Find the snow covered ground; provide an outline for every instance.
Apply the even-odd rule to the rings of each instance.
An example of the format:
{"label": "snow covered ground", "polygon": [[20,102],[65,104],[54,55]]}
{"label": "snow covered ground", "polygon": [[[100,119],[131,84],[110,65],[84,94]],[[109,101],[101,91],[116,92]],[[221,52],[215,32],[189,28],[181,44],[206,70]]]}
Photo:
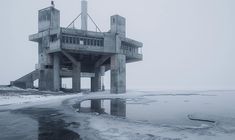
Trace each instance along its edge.
{"label": "snow covered ground", "polygon": [[18,108],[32,105],[39,104],[45,104],[49,102],[59,102],[66,99],[76,97],[81,96],[81,94],[66,94],[62,92],[58,94],[59,93],[49,92],[39,92],[36,90],[32,89],[28,89],[26,90],[15,87],[0,87],[0,107],[3,106],[10,106],[15,107],[17,106]]}

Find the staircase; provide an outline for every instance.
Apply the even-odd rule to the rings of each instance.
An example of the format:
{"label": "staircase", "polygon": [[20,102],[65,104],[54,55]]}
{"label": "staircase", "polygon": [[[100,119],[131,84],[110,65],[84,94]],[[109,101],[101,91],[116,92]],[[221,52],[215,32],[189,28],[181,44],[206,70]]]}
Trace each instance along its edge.
{"label": "staircase", "polygon": [[38,79],[39,79],[39,71],[37,70],[35,70],[30,73],[16,80],[11,82],[11,86],[15,86],[21,88],[27,89],[28,88],[34,88],[34,86],[33,82]]}

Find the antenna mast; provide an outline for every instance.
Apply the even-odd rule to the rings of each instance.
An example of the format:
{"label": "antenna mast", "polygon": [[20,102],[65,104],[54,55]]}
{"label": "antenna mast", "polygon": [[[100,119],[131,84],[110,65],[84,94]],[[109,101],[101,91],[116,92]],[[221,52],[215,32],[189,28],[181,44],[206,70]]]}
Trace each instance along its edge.
{"label": "antenna mast", "polygon": [[87,9],[88,5],[88,4],[87,0],[81,0],[81,11],[82,9],[81,14],[81,29],[83,30],[87,30],[88,26],[88,15],[87,11],[88,7]]}
{"label": "antenna mast", "polygon": [[51,2],[51,6],[54,7],[55,7],[54,1],[52,0]]}

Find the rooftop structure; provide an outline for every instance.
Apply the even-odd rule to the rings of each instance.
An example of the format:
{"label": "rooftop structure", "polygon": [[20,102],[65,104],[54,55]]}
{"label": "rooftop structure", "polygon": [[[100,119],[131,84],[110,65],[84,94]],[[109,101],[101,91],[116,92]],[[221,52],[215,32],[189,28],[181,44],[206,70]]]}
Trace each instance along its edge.
{"label": "rooftop structure", "polygon": [[[72,90],[75,92],[80,92],[81,88],[81,77],[91,77],[91,91],[98,91],[102,89],[101,78],[105,73],[106,71],[110,70],[111,76],[111,93],[122,93],[126,92],[126,63],[141,61],[143,57],[141,53],[142,43],[126,37],[126,22],[125,18],[118,15],[111,16],[110,21],[110,30],[107,32],[101,32],[97,25],[95,25],[99,31],[88,31],[88,18],[91,18],[87,12],[87,0],[82,0],[81,5],[82,13],[67,27],[60,27],[60,11],[56,9],[54,3],[49,7],[39,10],[38,17],[38,33],[29,36],[29,40],[38,43],[38,66],[36,70],[17,80],[12,82],[12,85],[27,88],[33,88],[33,81],[37,79],[39,80],[39,90],[46,90],[57,91],[61,90],[61,78],[66,77],[72,77]],[[71,28],[70,27],[78,17],[81,17],[81,29]]]}

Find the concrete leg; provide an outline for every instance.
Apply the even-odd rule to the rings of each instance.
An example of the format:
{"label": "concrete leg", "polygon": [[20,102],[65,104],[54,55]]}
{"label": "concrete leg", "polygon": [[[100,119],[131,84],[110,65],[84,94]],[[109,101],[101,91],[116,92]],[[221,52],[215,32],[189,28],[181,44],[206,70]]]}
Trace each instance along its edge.
{"label": "concrete leg", "polygon": [[75,63],[77,64],[73,64],[72,79],[72,86],[73,92],[80,92],[81,90],[81,75],[80,77],[81,73],[80,75],[81,71],[81,63],[79,62]]}
{"label": "concrete leg", "polygon": [[126,59],[125,55],[120,54],[116,54],[111,57],[111,93],[125,93],[126,91]]}
{"label": "concrete leg", "polygon": [[49,90],[53,91],[54,90],[53,86],[54,88],[53,79],[53,70],[51,69],[42,69],[44,70],[40,70],[39,75],[39,90]]}
{"label": "concrete leg", "polygon": [[96,92],[100,90],[101,90],[101,79],[100,68],[95,68],[95,77],[92,77],[91,80],[91,92]]}
{"label": "concrete leg", "polygon": [[[100,68],[95,68],[95,77],[92,77],[91,80],[91,92],[96,92],[101,90],[101,68],[99,67]],[[91,100],[91,108],[92,110],[97,112],[101,112],[101,100]]]}
{"label": "concrete leg", "polygon": [[101,66],[100,70],[101,72],[100,71],[101,75],[101,90],[104,91],[105,91],[104,79],[105,73],[105,66]]}
{"label": "concrete leg", "polygon": [[59,91],[60,89],[61,80],[60,79],[60,59],[58,54],[54,54],[54,57],[53,64],[54,62],[53,67],[53,77],[54,87],[54,91]]}

